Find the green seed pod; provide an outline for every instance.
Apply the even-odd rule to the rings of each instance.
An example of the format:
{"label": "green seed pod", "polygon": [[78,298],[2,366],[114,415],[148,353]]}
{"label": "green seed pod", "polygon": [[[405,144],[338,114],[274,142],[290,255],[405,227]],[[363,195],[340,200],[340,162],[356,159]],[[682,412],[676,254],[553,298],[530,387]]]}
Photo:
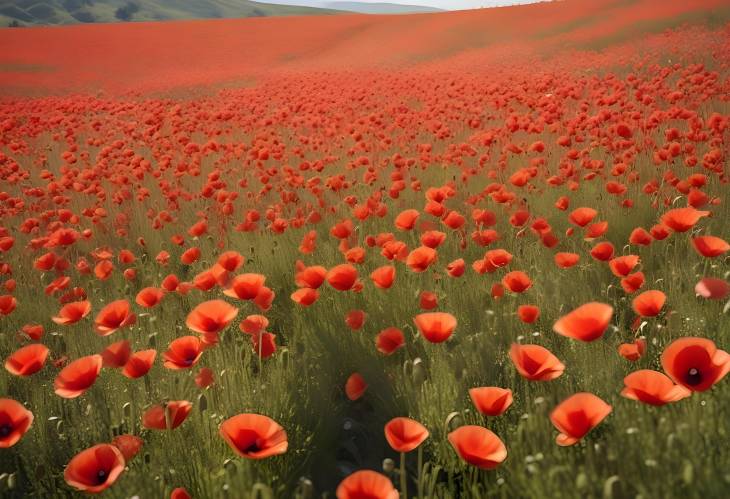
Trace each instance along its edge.
{"label": "green seed pod", "polygon": [[252,499],[258,499],[256,498],[265,499],[273,499],[274,495],[272,491],[269,487],[262,483],[257,483],[252,487],[251,494]]}
{"label": "green seed pod", "polygon": [[226,461],[224,461],[223,466],[226,471],[229,475],[233,475],[237,474],[238,469],[238,465],[236,461],[231,459],[226,459]]}
{"label": "green seed pod", "polygon": [[309,499],[313,498],[314,494],[314,490],[312,481],[305,477],[301,477],[298,484],[297,491],[298,498],[303,499]]}
{"label": "green seed pod", "polygon": [[615,475],[610,477],[604,482],[603,491],[603,499],[612,499],[615,497],[622,497],[620,489],[620,478]]}
{"label": "green seed pod", "polygon": [[413,371],[412,375],[413,379],[413,383],[417,386],[421,385],[425,382],[426,376],[426,371],[422,361],[419,357],[413,360]]}
{"label": "green seed pod", "polygon": [[446,433],[449,433],[457,428],[462,425],[462,418],[460,413],[455,411],[449,414],[446,419],[444,425]]}
{"label": "green seed pod", "polygon": [[685,484],[690,485],[693,483],[694,477],[694,470],[693,466],[691,462],[685,459],[682,474],[682,478]]}

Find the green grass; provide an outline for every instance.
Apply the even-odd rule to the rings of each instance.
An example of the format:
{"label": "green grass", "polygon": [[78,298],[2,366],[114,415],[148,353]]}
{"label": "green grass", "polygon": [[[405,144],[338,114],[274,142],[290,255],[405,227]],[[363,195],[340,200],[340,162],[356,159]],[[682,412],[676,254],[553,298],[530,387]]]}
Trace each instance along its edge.
{"label": "green grass", "polygon": [[[331,490],[336,485],[337,445],[342,445],[343,422],[348,416],[360,424],[368,442],[361,466],[377,467],[382,458],[393,457],[382,437],[382,426],[391,416],[408,415],[426,424],[432,434],[426,445],[431,497],[722,497],[730,483],[728,383],[722,383],[710,392],[658,409],[618,397],[623,376],[637,368],[658,368],[658,353],[673,338],[688,335],[708,336],[725,348],[730,337],[730,324],[721,304],[695,300],[692,287],[707,265],[681,235],[639,251],[649,282],[667,293],[672,314],[651,321],[644,331],[650,344],[647,357],[632,365],[615,354],[618,344],[629,339],[630,306],[607,269],[588,261],[589,244],[575,237],[566,250],[583,254],[579,267],[560,271],[537,243],[516,238],[503,220],[497,228],[505,236],[498,244],[517,256],[511,267],[526,270],[536,283],[525,295],[493,301],[487,296],[492,276],[479,276],[470,271],[461,279],[433,279],[398,268],[397,286],[385,292],[368,288],[361,296],[326,289],[317,305],[300,311],[287,297],[293,289],[292,268],[301,231],[279,237],[229,234],[228,247],[241,251],[247,258],[246,270],[265,273],[278,298],[268,318],[284,347],[261,367],[240,333],[231,326],[218,347],[205,353],[200,365],[214,368],[217,383],[202,393],[192,382],[192,373],[170,373],[157,364],[145,379],[133,381],[106,370],[91,390],[76,400],[63,400],[52,393],[52,367],[26,380],[0,375],[0,391],[27,403],[37,417],[32,429],[15,448],[0,453],[1,486],[5,497],[62,497],[70,494],[60,475],[64,465],[77,451],[126,431],[142,435],[146,446],[108,493],[107,497],[160,496],[183,485],[196,497],[254,497],[254,483],[270,484],[278,497],[291,497],[300,477],[316,477],[317,486]],[[46,345],[73,358],[99,350],[108,342],[90,332],[88,320],[67,329],[52,325],[47,318],[57,309],[51,300],[36,293],[48,279],[31,270],[18,272],[18,302],[25,305],[3,323],[2,356],[13,351],[13,332],[26,322],[40,321],[48,327]],[[222,419],[247,411],[265,413],[280,422],[289,433],[290,449],[286,455],[257,463],[236,459],[216,432]],[[594,392],[614,406],[612,415],[573,449],[556,447],[548,413],[564,396],[583,390]],[[152,258],[170,232],[153,233],[140,226],[140,234],[148,241],[149,253],[139,255],[138,284],[129,286],[118,274],[103,286],[91,279],[81,280],[97,310],[111,299],[133,296],[139,286],[159,282],[166,271],[188,276],[210,264],[216,249],[208,239],[198,241],[206,258],[189,271],[176,264],[160,270]],[[446,441],[447,415],[457,412],[455,424],[485,424],[507,442],[508,460],[495,472],[478,472],[461,464]],[[167,296],[163,305],[140,317],[136,326],[113,337],[131,339],[135,349],[157,348],[161,353],[172,339],[184,333],[186,312],[205,297],[193,291],[189,297]],[[591,299],[616,304],[615,330],[596,343],[579,344],[550,332],[553,320],[569,309]],[[520,339],[549,347],[567,366],[566,374],[551,383],[522,381],[507,359],[509,344]],[[452,312],[460,322],[453,339],[444,345],[427,345],[414,333],[411,319],[417,312],[417,293],[424,288],[438,292],[441,310]],[[592,205],[610,222],[611,240],[622,241],[635,226],[651,226],[658,214],[643,200],[629,218],[592,184],[573,197],[573,206]],[[192,415],[179,429],[167,433],[141,430],[139,416],[148,405],[168,399],[187,399],[195,403]],[[483,384],[512,387],[515,403],[504,417],[485,419],[474,413],[466,390]],[[372,346],[376,331],[393,324],[407,331],[407,349],[383,359]],[[348,403],[341,392],[346,377],[357,369],[371,385],[363,401]],[[533,326],[522,325],[513,314],[517,303],[539,304],[543,317]],[[369,316],[363,331],[354,334],[344,326],[343,315],[352,308],[364,308]],[[470,263],[484,252],[472,247],[462,256],[451,239],[439,253],[442,265],[460,255]],[[727,236],[728,204],[724,204],[706,225],[711,233]],[[533,211],[547,213],[558,192],[527,198]],[[361,234],[392,230],[388,219],[357,227]],[[339,259],[323,242],[315,261],[330,266]],[[418,206],[421,197],[410,195],[391,206]],[[406,368],[416,358],[423,359],[423,371],[412,376]],[[193,223],[191,205],[178,226]],[[372,258],[360,272],[365,276],[377,265]],[[728,273],[728,263],[719,261],[715,274]],[[446,179],[436,171],[431,177],[434,186]],[[113,249],[127,247],[124,241],[108,240]],[[244,303],[239,318],[256,310]],[[29,261],[17,260],[12,262],[23,270]],[[561,233],[566,226],[558,221],[555,230]],[[405,235],[408,245],[416,244],[413,236]],[[73,251],[93,249],[90,244]]]}

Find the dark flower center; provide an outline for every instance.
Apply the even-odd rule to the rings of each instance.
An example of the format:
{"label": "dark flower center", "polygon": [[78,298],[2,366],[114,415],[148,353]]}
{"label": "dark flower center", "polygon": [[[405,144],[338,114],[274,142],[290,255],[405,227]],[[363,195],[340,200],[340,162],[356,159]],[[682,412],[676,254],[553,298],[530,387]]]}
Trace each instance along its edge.
{"label": "dark flower center", "polygon": [[702,375],[699,370],[695,368],[688,369],[685,379],[686,383],[692,386],[699,385],[702,381]]}
{"label": "dark flower center", "polygon": [[108,476],[108,473],[104,470],[99,470],[97,473],[97,483],[99,484],[103,484],[106,480]]}
{"label": "dark flower center", "polygon": [[249,446],[244,449],[244,453],[253,453],[259,451],[263,449],[258,445],[258,440],[257,440],[253,442],[249,445]]}
{"label": "dark flower center", "polygon": [[13,429],[11,425],[9,424],[2,424],[4,425],[0,425],[0,437],[7,437],[11,433]]}

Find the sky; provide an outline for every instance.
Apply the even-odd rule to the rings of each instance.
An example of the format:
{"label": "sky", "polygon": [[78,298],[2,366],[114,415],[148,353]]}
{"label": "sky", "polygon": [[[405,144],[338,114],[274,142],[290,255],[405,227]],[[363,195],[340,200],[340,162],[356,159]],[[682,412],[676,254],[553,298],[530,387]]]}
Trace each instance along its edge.
{"label": "sky", "polygon": [[[454,10],[475,8],[484,7],[491,7],[503,5],[511,5],[531,3],[537,0],[352,0],[367,3],[396,3],[414,5],[420,5],[440,8],[446,10]],[[261,0],[268,3],[307,4],[313,2],[298,2],[294,0],[279,1],[273,0]]]}

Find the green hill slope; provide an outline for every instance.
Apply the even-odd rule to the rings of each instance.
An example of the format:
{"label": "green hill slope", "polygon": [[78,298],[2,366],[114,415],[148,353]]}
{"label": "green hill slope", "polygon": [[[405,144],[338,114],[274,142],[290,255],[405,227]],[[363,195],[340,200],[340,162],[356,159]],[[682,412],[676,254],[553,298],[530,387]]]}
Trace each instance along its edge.
{"label": "green hill slope", "polygon": [[244,0],[0,0],[0,25],[5,26],[12,24],[22,26],[33,25],[137,21],[150,21],[204,18],[208,19],[223,18],[256,17],[295,15],[311,15],[334,14],[336,10],[261,3]]}

